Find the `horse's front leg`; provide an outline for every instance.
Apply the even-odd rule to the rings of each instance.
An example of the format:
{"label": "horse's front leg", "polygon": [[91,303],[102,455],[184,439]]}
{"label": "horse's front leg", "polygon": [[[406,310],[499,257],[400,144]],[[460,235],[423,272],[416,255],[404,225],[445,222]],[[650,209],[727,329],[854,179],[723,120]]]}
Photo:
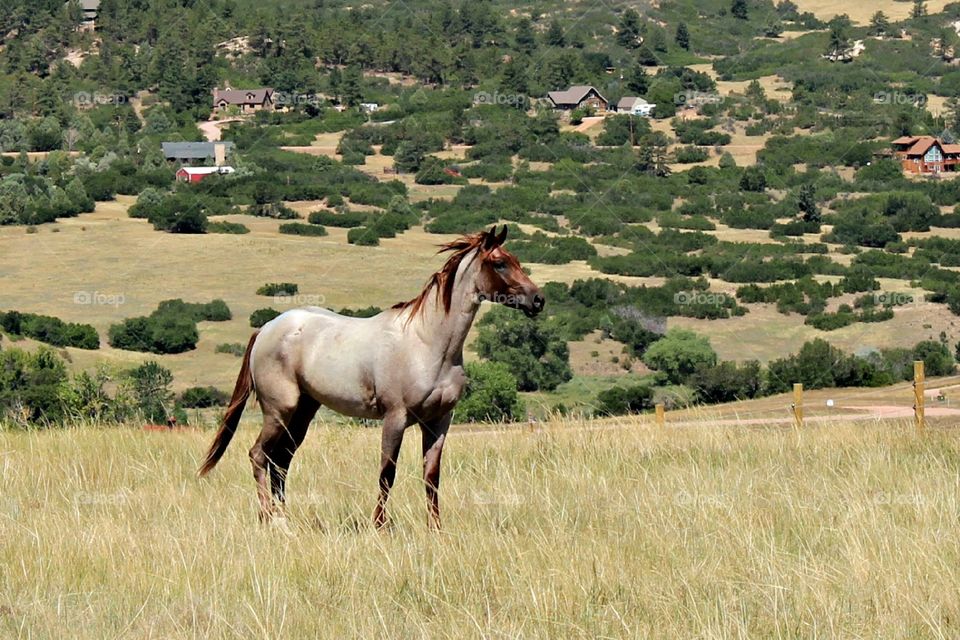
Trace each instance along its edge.
{"label": "horse's front leg", "polygon": [[387,523],[385,507],[389,492],[394,482],[396,473],[396,467],[405,429],[409,424],[406,411],[398,412],[388,413],[384,419],[382,431],[381,456],[381,462],[379,480],[379,495],[373,518],[376,527],[381,528]]}
{"label": "horse's front leg", "polygon": [[436,421],[422,424],[423,473],[429,514],[428,519],[428,524],[431,528],[440,529],[440,516],[438,492],[439,488],[442,450],[452,417],[452,411]]}

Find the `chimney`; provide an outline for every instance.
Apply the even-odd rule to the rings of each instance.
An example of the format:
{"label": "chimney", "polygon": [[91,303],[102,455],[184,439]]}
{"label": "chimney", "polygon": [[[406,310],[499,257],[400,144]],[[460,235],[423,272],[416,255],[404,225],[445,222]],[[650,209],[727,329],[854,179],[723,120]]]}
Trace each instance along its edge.
{"label": "chimney", "polygon": [[226,145],[222,142],[214,142],[214,152],[215,166],[219,167],[226,165]]}

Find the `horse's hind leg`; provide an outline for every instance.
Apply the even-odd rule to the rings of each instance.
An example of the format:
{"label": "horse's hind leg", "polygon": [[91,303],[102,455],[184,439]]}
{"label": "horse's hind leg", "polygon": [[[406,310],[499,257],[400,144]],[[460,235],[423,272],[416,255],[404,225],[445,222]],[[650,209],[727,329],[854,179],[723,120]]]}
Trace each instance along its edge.
{"label": "horse's hind leg", "polygon": [[272,497],[268,477],[268,468],[270,464],[270,456],[276,443],[287,437],[287,428],[296,412],[299,402],[299,389],[294,385],[286,394],[261,394],[259,399],[263,415],[264,423],[261,431],[249,454],[257,487],[260,522],[267,522],[273,514]]}
{"label": "horse's hind leg", "polygon": [[310,423],[321,405],[310,396],[304,393],[300,398],[298,405],[285,430],[275,442],[270,443],[271,448],[267,451],[268,459],[268,467],[273,498],[280,506],[282,510],[285,505],[285,488],[286,478],[293,456],[303,441]]}

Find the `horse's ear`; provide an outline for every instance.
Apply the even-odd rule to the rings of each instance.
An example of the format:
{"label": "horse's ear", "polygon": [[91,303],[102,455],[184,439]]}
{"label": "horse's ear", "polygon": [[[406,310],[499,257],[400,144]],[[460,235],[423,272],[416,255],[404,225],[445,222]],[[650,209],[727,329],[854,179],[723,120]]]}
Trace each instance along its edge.
{"label": "horse's ear", "polygon": [[496,239],[496,245],[501,246],[505,241],[507,237],[508,229],[507,225],[504,225],[502,230]]}
{"label": "horse's ear", "polygon": [[488,231],[483,232],[482,248],[487,251],[494,249],[499,245],[496,234],[496,224]]}

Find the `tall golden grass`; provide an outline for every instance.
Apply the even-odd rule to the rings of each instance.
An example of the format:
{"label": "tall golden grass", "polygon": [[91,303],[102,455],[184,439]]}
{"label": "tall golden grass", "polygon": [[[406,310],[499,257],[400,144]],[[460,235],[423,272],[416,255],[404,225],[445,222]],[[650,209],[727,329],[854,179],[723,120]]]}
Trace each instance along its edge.
{"label": "tall golden grass", "polygon": [[454,430],[447,446],[441,492],[445,531],[428,532],[419,469],[419,434],[410,430],[390,504],[393,526],[380,534],[368,522],[375,495],[379,436],[377,430],[315,423],[293,466],[289,488],[289,532],[256,524],[253,484],[246,455],[254,430],[245,424],[219,468],[204,482],[193,475],[211,433],[203,431],[160,433],[94,426],[39,432],[0,431],[0,638],[224,638],[403,637],[508,638],[955,637],[960,633],[960,445],[948,429],[931,429],[921,438],[908,422],[861,425],[838,423],[804,429],[715,426],[657,428],[644,421],[625,419],[596,423],[554,420],[533,433],[520,429]]}

